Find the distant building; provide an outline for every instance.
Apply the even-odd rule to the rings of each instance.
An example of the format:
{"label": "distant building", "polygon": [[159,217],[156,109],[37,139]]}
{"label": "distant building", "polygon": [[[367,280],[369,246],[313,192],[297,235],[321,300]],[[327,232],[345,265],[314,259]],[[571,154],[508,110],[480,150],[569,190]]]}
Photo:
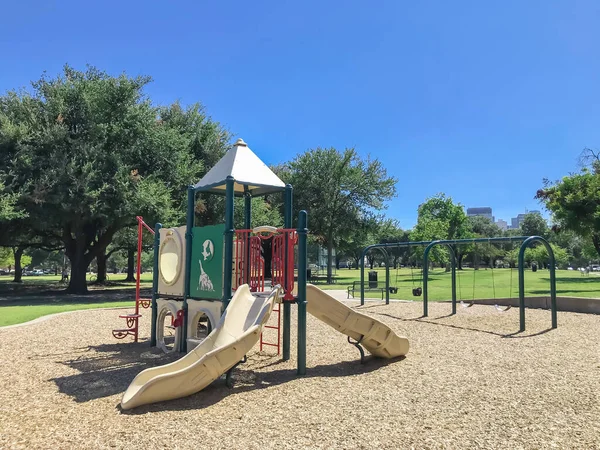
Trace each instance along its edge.
{"label": "distant building", "polygon": [[473,207],[471,208],[467,208],[467,216],[481,216],[490,219],[490,221],[494,222],[494,217],[492,214],[492,208],[490,207]]}
{"label": "distant building", "polygon": [[540,214],[542,213],[538,210],[532,210],[530,211],[525,212],[527,213],[518,214],[516,218],[511,218],[511,224],[510,228],[513,229],[519,229],[526,215],[531,214]]}
{"label": "distant building", "polygon": [[508,224],[505,220],[499,219],[494,223],[503,231],[508,229]]}

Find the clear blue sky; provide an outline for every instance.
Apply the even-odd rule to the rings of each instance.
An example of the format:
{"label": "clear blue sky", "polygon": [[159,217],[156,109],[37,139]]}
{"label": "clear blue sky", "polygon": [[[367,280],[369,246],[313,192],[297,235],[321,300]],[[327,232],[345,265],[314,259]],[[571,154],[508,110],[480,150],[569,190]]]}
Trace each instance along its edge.
{"label": "clear blue sky", "polygon": [[356,147],[360,153],[380,158],[398,179],[398,198],[391,203],[388,214],[399,219],[405,228],[415,224],[417,205],[427,197],[443,191],[466,206],[492,206],[496,217],[508,219],[526,209],[540,209],[533,197],[545,177],[555,179],[577,169],[576,158],[585,146],[600,148],[600,1],[405,1],[228,1],[224,2],[144,1],[60,2],[23,0],[3,3],[0,42],[0,92],[27,84],[42,73],[57,74],[65,62],[82,69],[87,62],[112,73],[149,74],[155,79],[148,92],[155,102],[166,103],[179,99],[185,104],[201,101],[212,116],[247,141],[252,149],[268,163],[282,162],[313,146]]}

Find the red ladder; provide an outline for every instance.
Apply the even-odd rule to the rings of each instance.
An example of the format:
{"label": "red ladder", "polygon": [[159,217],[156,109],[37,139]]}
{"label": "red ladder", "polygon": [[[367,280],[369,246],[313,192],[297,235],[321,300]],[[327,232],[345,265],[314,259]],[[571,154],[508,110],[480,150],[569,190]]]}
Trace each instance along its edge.
{"label": "red ladder", "polygon": [[143,230],[144,226],[153,236],[155,234],[154,230],[147,225],[141,216],[137,216],[136,219],[138,223],[137,270],[136,285],[135,308],[135,312],[131,314],[125,314],[119,315],[119,318],[126,319],[126,324],[127,328],[121,329],[112,329],[113,338],[122,339],[130,335],[134,337],[134,342],[138,342],[139,320],[142,316],[140,313],[140,307],[145,309],[150,307],[152,299],[140,298],[141,257],[142,250]]}
{"label": "red ladder", "polygon": [[276,314],[277,325],[265,325],[264,328],[277,330],[277,343],[267,342],[264,340],[264,336],[265,332],[262,332],[260,338],[260,351],[263,352],[263,346],[271,346],[277,348],[277,355],[281,354],[280,353],[281,331],[281,303],[278,303],[274,306],[271,317],[272,317]]}

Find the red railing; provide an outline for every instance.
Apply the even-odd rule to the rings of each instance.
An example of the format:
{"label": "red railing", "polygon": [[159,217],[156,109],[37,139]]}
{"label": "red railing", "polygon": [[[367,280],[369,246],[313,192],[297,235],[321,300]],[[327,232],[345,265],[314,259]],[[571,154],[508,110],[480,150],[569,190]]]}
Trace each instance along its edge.
{"label": "red railing", "polygon": [[[252,292],[264,291],[265,281],[265,260],[261,253],[261,239],[257,236],[250,236],[251,230],[236,230],[236,236],[234,242],[234,260],[233,289],[247,283]],[[248,260],[250,264],[245,263]]]}
{"label": "red railing", "polygon": [[[294,266],[295,258],[294,249],[297,242],[297,234],[295,229],[278,229],[279,234],[273,236],[272,253],[273,251],[272,264],[273,285],[280,284],[284,290],[283,301],[289,301],[294,300],[293,292],[294,286]],[[287,244],[287,261],[286,258],[286,242]],[[287,277],[286,274],[286,266],[287,268]]]}

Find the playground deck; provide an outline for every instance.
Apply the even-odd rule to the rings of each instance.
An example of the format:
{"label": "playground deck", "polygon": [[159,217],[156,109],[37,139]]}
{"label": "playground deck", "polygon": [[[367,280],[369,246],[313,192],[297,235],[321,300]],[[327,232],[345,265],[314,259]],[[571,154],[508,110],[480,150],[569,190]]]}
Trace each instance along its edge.
{"label": "playground deck", "polygon": [[559,312],[559,329],[549,331],[550,313],[545,310],[527,310],[527,333],[514,334],[518,329],[518,310],[499,313],[491,306],[474,306],[448,318],[449,304],[430,304],[430,318],[421,319],[421,303],[393,303],[387,306],[371,302],[358,309],[380,319],[410,340],[411,349],[406,359],[394,362],[371,360],[362,367],[358,362],[358,351],[330,327],[308,316],[307,376],[295,377],[295,360],[283,363],[276,357],[250,352],[248,362],[235,369],[236,386],[229,390],[222,379],[200,393],[187,398],[144,407],[122,414],[117,407],[122,393],[139,370],[175,359],[148,348],[149,321],[142,318],[139,344],[113,340],[110,330],[116,323],[115,311],[83,311],[59,316],[34,324],[0,331],[1,366],[0,375],[0,448],[375,448],[493,447],[500,448],[596,448],[600,446],[600,396],[597,385],[600,362],[597,344],[600,340],[600,316]]}

